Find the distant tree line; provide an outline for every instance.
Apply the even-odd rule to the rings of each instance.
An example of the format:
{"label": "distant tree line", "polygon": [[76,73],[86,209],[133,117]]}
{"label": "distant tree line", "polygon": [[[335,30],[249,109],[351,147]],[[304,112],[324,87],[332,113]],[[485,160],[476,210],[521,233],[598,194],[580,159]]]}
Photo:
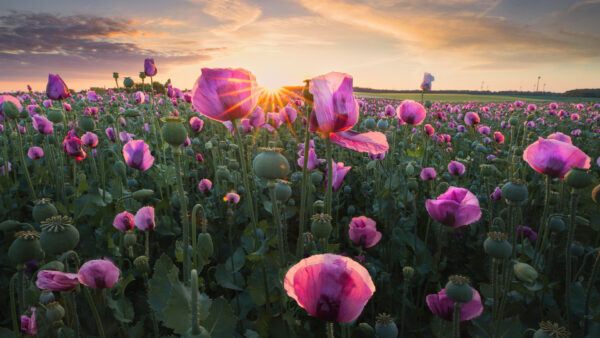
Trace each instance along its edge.
{"label": "distant tree line", "polygon": [[[506,95],[515,96],[542,97],[546,96],[551,97],[563,96],[576,97],[600,97],[600,89],[576,89],[574,90],[570,90],[564,93],[551,92],[547,91],[519,91],[515,90],[507,91],[493,91],[485,90],[487,91],[475,90],[441,90],[431,91],[431,93],[450,94],[468,94],[491,95]],[[421,93],[421,90],[397,90],[377,89],[361,87],[355,87],[354,90],[359,92],[374,93]]]}
{"label": "distant tree line", "polygon": [[575,90],[570,90],[564,93],[564,96],[575,97],[585,97],[600,98],[600,89],[573,89]]}

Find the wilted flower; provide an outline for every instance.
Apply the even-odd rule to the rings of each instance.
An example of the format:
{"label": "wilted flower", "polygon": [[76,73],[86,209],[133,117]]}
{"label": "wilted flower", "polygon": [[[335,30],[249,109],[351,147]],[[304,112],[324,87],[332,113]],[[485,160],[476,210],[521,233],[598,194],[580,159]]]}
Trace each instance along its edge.
{"label": "wilted flower", "polygon": [[137,212],[134,217],[134,223],[137,228],[143,231],[152,230],[156,229],[155,216],[155,212],[153,207],[149,206],[141,207]]}
{"label": "wilted flower", "polygon": [[148,145],[142,140],[132,140],[123,145],[123,156],[126,162],[129,167],[143,171],[147,170],[152,166],[154,162],[154,158],[151,154]]}
{"label": "wilted flower", "polygon": [[375,291],[375,287],[367,270],[357,262],[347,257],[331,254],[322,254],[309,257],[302,260],[290,268],[286,274],[284,281],[284,287],[289,297],[293,299],[311,315],[322,320],[332,322],[351,322],[359,316],[368,301]]}
{"label": "wilted flower", "polygon": [[370,218],[363,216],[354,217],[349,224],[349,237],[355,244],[368,248],[372,247],[377,244],[380,240],[382,236],[381,232],[377,231],[376,226],[376,222]]}
{"label": "wilted flower", "polygon": [[[432,313],[441,318],[448,321],[452,320],[454,311],[454,301],[447,296],[445,289],[443,289],[436,294],[430,294],[426,296],[426,302]],[[471,301],[462,304],[460,311],[459,318],[460,321],[467,321],[480,316],[483,311],[483,307],[480,295],[476,289],[472,288],[473,292],[473,297]]]}
{"label": "wilted flower", "polygon": [[114,263],[107,259],[101,260],[91,260],[83,264],[78,271],[79,279],[80,283],[92,288],[98,289],[109,288],[113,286],[118,281],[120,273],[119,269],[114,264]]}
{"label": "wilted flower", "polygon": [[425,72],[424,75],[423,80],[420,86],[420,88],[424,91],[430,91],[432,86],[432,81],[436,80],[435,79],[434,76],[427,72]]}
{"label": "wilted flower", "polygon": [[444,225],[456,228],[474,223],[481,218],[481,211],[477,197],[468,190],[463,188],[459,188],[451,186],[446,192],[441,195],[435,200],[430,199],[426,200],[426,209],[431,217]]}
{"label": "wilted flower", "polygon": [[35,314],[36,310],[35,306],[30,308],[31,314],[31,316],[21,315],[20,328],[22,333],[29,335],[35,335],[38,333],[38,329],[36,321],[36,317]]}

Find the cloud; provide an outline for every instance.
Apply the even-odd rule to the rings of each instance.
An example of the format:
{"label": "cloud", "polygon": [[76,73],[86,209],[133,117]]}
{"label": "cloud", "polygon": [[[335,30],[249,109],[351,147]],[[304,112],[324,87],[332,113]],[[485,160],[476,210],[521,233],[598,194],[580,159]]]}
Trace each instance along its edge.
{"label": "cloud", "polygon": [[249,4],[239,0],[191,0],[190,2],[202,4],[204,5],[203,12],[213,17],[219,21],[226,23],[218,28],[214,32],[233,32],[256,21],[261,16],[262,12],[260,8]]}
{"label": "cloud", "polygon": [[[152,56],[165,69],[172,64],[189,63],[211,59],[212,55],[225,48],[201,48],[195,44],[179,45],[178,40],[165,37],[154,31],[137,29],[134,21],[129,19],[101,17],[90,15],[59,16],[45,13],[10,12],[6,15],[0,16],[0,71],[5,78],[20,79],[43,76],[47,73],[73,74],[90,76],[104,74],[114,71],[137,74],[142,68],[144,58]],[[160,40],[162,49],[141,47],[140,41],[154,41],[146,45],[157,45],[156,40]]]}

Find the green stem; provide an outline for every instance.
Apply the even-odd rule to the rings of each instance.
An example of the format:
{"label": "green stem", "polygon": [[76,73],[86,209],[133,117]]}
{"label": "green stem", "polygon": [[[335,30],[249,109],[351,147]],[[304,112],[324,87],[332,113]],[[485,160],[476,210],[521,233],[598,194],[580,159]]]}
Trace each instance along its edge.
{"label": "green stem", "polygon": [[84,292],[90,308],[92,312],[98,331],[98,333],[101,338],[105,338],[105,335],[102,322],[97,309],[95,306],[90,290],[86,287],[84,287]]}
{"label": "green stem", "polygon": [[192,310],[191,317],[192,322],[191,325],[191,331],[192,335],[199,335],[200,331],[199,323],[198,318],[198,278],[197,269],[192,269],[190,279],[191,289]]}
{"label": "green stem", "polygon": [[575,189],[571,189],[570,208],[570,220],[568,236],[566,246],[566,270],[565,281],[566,285],[565,290],[565,297],[566,317],[568,329],[571,331],[571,289],[570,291],[572,276],[572,257],[571,246],[573,239],[575,231],[576,225],[575,221],[577,198],[577,193]]}
{"label": "green stem", "polygon": [[286,265],[286,257],[285,248],[279,212],[278,203],[276,198],[275,189],[275,182],[271,181],[267,185],[270,191],[271,202],[272,206],[271,205],[272,211],[274,224],[276,228],[277,234],[278,244],[278,248],[280,263],[282,267]]}
{"label": "green stem", "polygon": [[17,273],[18,279],[17,277],[18,289],[17,287],[18,294],[19,310],[21,313],[25,310],[24,285],[24,274],[25,266],[26,265],[22,264],[17,267],[18,272]]}
{"label": "green stem", "polygon": [[145,233],[145,255],[150,261],[150,248],[149,250],[150,245],[149,244],[150,230],[147,230],[143,233]]}
{"label": "green stem", "polygon": [[331,140],[328,137],[326,140],[326,154],[328,170],[328,179],[326,195],[326,213],[331,216],[332,213],[332,192],[333,168],[334,164],[333,164]]}
{"label": "green stem", "polygon": [[335,338],[334,331],[334,323],[332,322],[327,322],[326,325],[326,330],[327,338]]}
{"label": "green stem", "polygon": [[185,196],[185,192],[183,187],[181,167],[181,149],[177,146],[175,146],[171,149],[176,156],[175,167],[176,172],[175,175],[177,179],[177,186],[179,195],[180,207],[180,214],[183,226],[183,280],[189,281],[190,265],[190,260],[188,247],[190,242],[189,237],[190,233],[187,212],[187,202]]}
{"label": "green stem", "polygon": [[15,119],[16,134],[18,135],[19,145],[19,151],[20,159],[30,190],[33,200],[37,199],[36,194],[26,163],[24,158],[23,147],[22,139],[18,124]]}
{"label": "green stem", "polygon": [[461,304],[463,304],[459,302],[455,302],[454,306],[453,319],[453,337],[456,338],[460,338],[460,316]]}
{"label": "green stem", "polygon": [[550,177],[546,175],[546,180],[545,184],[546,188],[545,195],[545,202],[544,206],[542,219],[540,221],[540,236],[543,232],[542,241],[536,241],[536,245],[534,255],[534,267],[537,268],[539,267],[538,264],[541,257],[541,251],[545,247],[548,236],[549,231],[547,217],[548,219],[548,211],[550,196]]}
{"label": "green stem", "polygon": [[403,292],[401,308],[400,334],[399,337],[404,337],[405,321],[405,314],[406,304],[408,296],[408,292],[409,280],[405,279],[403,287]]}
{"label": "green stem", "polygon": [[16,279],[17,279],[17,274],[16,274],[14,275],[13,275],[9,282],[9,294],[10,298],[11,314],[13,325],[13,329],[15,333],[15,337],[19,337],[20,333],[20,328],[17,319],[17,310],[15,298],[15,288],[14,284]]}
{"label": "green stem", "polygon": [[206,229],[205,212],[203,206],[200,204],[196,204],[192,210],[192,237],[193,257],[192,264],[194,269],[196,270],[198,269],[197,244],[197,238],[196,234],[197,230],[197,214],[200,210],[203,216],[201,222],[202,228],[202,232],[206,234]]}
{"label": "green stem", "polygon": [[245,202],[249,210],[254,236],[253,240],[254,244],[253,247],[256,248],[256,243],[258,239],[257,226],[257,221],[256,216],[254,210],[254,204],[252,199],[252,195],[249,182],[247,165],[246,160],[244,156],[244,145],[241,138],[240,134],[237,128],[237,120],[232,120],[233,129],[235,132],[235,138],[237,142],[238,150],[240,161],[242,168],[242,175],[243,183],[245,191]]}
{"label": "green stem", "polygon": [[[310,133],[307,125],[306,129],[304,147],[304,160],[302,169],[303,177],[301,192],[301,201],[299,218],[299,222],[298,237],[296,251],[296,256],[298,260],[302,258],[303,251],[304,247],[304,241],[305,215],[307,207],[308,183],[308,170],[307,166],[309,153]],[[310,117],[312,109],[308,107],[307,117],[307,121],[310,121]]]}
{"label": "green stem", "polygon": [[600,256],[600,251],[596,257],[596,258],[586,290],[584,308],[584,336],[587,336],[589,321],[587,317],[588,315],[589,304],[592,286],[593,286],[597,277],[598,272],[599,268]]}
{"label": "green stem", "polygon": [[492,326],[494,330],[492,333],[493,338],[496,334],[495,329],[497,328],[496,315],[498,304],[498,276],[497,271],[498,265],[498,261],[496,258],[492,258],[491,280],[493,293],[492,314],[492,321],[493,325]]}

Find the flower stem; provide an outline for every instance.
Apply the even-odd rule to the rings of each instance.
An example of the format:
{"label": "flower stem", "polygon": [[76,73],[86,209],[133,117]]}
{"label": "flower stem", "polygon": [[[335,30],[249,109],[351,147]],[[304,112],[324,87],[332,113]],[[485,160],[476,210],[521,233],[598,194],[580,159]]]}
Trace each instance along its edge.
{"label": "flower stem", "polygon": [[575,231],[576,226],[575,219],[577,200],[577,193],[575,189],[571,189],[570,208],[570,220],[568,236],[566,246],[566,267],[565,284],[565,297],[566,317],[568,329],[571,330],[571,293],[570,286],[571,288],[572,270],[572,257],[571,246],[573,239]]}
{"label": "flower stem", "polygon": [[[333,170],[333,166],[332,151],[331,142],[329,138],[327,138],[326,143],[326,154],[328,166],[328,179],[326,195],[326,208],[327,206],[326,212],[329,216],[332,214],[332,190]],[[306,157],[304,161],[307,161]]]}
{"label": "flower stem", "polygon": [[585,297],[584,310],[584,336],[587,336],[588,326],[588,317],[587,319],[590,298],[592,286],[594,285],[599,269],[600,255],[600,251],[596,257],[590,277],[586,291]]}
{"label": "flower stem", "polygon": [[36,200],[36,194],[26,163],[24,157],[23,150],[23,146],[21,134],[18,124],[15,119],[16,134],[18,135],[19,145],[19,151],[20,159],[30,190],[33,200]]}
{"label": "flower stem", "polygon": [[550,177],[546,175],[546,179],[545,186],[546,184],[545,198],[545,202],[544,206],[542,219],[540,221],[540,235],[542,235],[542,241],[536,241],[536,247],[535,247],[533,263],[535,268],[538,268],[539,261],[541,258],[541,252],[545,246],[548,236],[549,231],[547,217],[548,219],[548,211],[550,196]]}
{"label": "flower stem", "polygon": [[15,297],[15,288],[14,284],[16,279],[17,279],[17,274],[13,275],[9,282],[9,294],[10,298],[11,314],[13,325],[13,329],[15,333],[15,337],[19,337],[20,333],[20,328],[18,324],[17,317],[17,311]]}
{"label": "flower stem", "polygon": [[400,326],[400,333],[399,337],[404,337],[405,321],[404,322],[405,317],[406,305],[408,294],[409,280],[405,280],[404,282],[403,289],[403,295],[401,307]]}
{"label": "flower stem", "polygon": [[[306,129],[304,147],[304,159],[302,169],[303,176],[301,192],[301,202],[300,207],[299,222],[298,237],[296,251],[296,256],[298,260],[302,258],[303,251],[304,247],[304,231],[306,219],[305,220],[305,215],[307,207],[308,183],[308,170],[307,166],[309,153],[310,133],[307,125]],[[310,121],[310,117],[312,109],[308,106],[307,113],[307,121]]]}
{"label": "flower stem", "polygon": [[335,338],[334,331],[334,323],[332,322],[327,322],[326,325],[326,330],[327,338]]}
{"label": "flower stem", "polygon": [[99,336],[103,338],[106,336],[105,335],[102,322],[98,312],[95,306],[94,301],[90,292],[88,288],[84,287],[84,292],[90,308],[92,312],[98,331]]}
{"label": "flower stem", "polygon": [[200,204],[196,204],[192,210],[192,237],[193,257],[192,264],[194,269],[196,270],[198,269],[197,254],[197,238],[196,234],[197,228],[197,216],[196,216],[199,211],[202,211],[203,216],[201,222],[202,228],[202,232],[206,234],[206,229],[205,212],[203,206]]}
{"label": "flower stem", "polygon": [[453,319],[453,337],[456,338],[460,338],[460,316],[461,304],[463,304],[459,302],[455,302],[454,306]]}
{"label": "flower stem", "polygon": [[191,318],[192,322],[191,325],[191,331],[192,335],[197,335],[200,333],[200,329],[198,319],[198,275],[196,269],[192,269],[190,278],[191,290],[192,309]]}
{"label": "flower stem", "polygon": [[185,192],[183,187],[181,167],[181,150],[177,147],[172,147],[173,152],[176,156],[175,167],[176,172],[175,175],[177,179],[177,186],[179,195],[180,207],[180,214],[183,226],[183,280],[187,282],[190,278],[189,279],[190,267],[190,260],[188,247],[189,245],[189,225],[187,213],[187,202],[185,196]]}
{"label": "flower stem", "polygon": [[273,220],[277,231],[278,247],[280,263],[282,267],[286,265],[286,256],[284,238],[282,230],[279,212],[278,203],[275,192],[275,182],[271,181],[267,185],[270,191],[272,213],[273,215]]}

